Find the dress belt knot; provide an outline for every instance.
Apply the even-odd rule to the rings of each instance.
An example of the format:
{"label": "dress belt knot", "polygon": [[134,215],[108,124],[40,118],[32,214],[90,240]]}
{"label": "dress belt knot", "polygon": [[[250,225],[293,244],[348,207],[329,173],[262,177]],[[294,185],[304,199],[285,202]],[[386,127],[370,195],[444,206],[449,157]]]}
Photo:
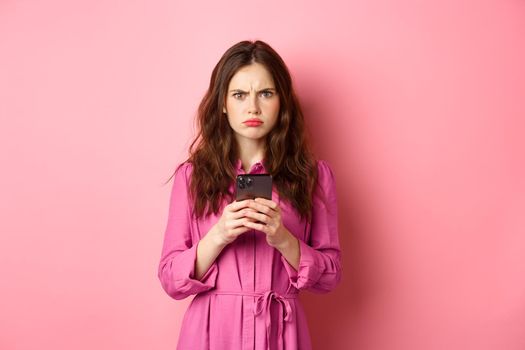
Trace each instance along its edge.
{"label": "dress belt knot", "polygon": [[278,349],[280,350],[284,349],[283,335],[284,327],[284,321],[291,321],[293,313],[290,303],[286,298],[275,292],[271,291],[268,291],[258,297],[255,301],[254,313],[256,316],[265,313],[265,318],[268,350],[270,350],[271,342],[270,343],[271,320],[270,309],[272,300],[277,301],[281,307],[279,308],[278,329]]}

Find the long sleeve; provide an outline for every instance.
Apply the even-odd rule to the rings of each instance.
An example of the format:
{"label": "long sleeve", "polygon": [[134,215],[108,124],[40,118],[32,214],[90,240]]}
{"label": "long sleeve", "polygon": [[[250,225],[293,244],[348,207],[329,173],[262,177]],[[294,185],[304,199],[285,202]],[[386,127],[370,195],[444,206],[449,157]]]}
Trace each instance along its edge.
{"label": "long sleeve", "polygon": [[158,271],[158,277],[163,288],[169,296],[175,299],[183,299],[191,295],[206,291],[215,287],[218,272],[218,268],[215,261],[203,277],[199,280],[194,278],[197,249],[198,242],[193,242],[190,227],[190,206],[188,192],[189,175],[188,175],[191,164],[185,163],[175,173],[170,199],[168,218]]}
{"label": "long sleeve", "polygon": [[338,233],[338,220],[336,191],[334,174],[328,164],[322,160],[318,160],[318,187],[313,196],[312,219],[310,226],[310,233],[308,242],[304,242],[299,238],[300,250],[300,258],[298,270],[294,269],[282,255],[281,259],[288,274],[291,285],[299,289],[306,289],[318,293],[325,293],[333,290],[340,281],[341,275],[340,247]]}

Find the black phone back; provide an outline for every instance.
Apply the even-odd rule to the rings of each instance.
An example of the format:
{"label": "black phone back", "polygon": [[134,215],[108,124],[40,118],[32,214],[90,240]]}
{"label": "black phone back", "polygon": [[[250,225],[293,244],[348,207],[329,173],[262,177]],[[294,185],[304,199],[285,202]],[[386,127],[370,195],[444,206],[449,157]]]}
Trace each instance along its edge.
{"label": "black phone back", "polygon": [[241,174],[236,176],[236,201],[239,201],[247,199],[253,199],[259,197],[271,200],[272,198],[272,178],[270,174]]}

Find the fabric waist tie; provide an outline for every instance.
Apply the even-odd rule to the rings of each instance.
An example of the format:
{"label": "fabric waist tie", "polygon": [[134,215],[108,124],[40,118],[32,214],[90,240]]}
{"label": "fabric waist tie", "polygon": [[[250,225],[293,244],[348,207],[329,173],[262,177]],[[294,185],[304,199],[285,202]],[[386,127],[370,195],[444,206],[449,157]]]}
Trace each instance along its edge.
{"label": "fabric waist tie", "polygon": [[261,315],[265,317],[267,344],[267,349],[271,350],[270,334],[271,326],[271,317],[270,312],[271,302],[275,301],[279,304],[278,333],[278,350],[284,350],[284,344],[283,338],[284,332],[284,321],[292,321],[293,311],[289,301],[289,299],[296,299],[299,293],[281,295],[271,290],[264,292],[232,291],[210,290],[204,294],[225,295],[250,296],[256,297],[254,304],[254,312],[255,316]]}

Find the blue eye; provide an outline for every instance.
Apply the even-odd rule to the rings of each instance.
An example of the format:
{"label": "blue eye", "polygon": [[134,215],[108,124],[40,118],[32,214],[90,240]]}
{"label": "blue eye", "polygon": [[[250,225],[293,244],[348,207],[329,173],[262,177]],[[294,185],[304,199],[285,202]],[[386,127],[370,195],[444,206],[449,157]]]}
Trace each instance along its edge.
{"label": "blue eye", "polygon": [[233,96],[233,97],[237,99],[243,96],[245,94],[243,93],[238,92],[231,95]]}
{"label": "blue eye", "polygon": [[263,91],[262,94],[264,97],[269,97],[273,96],[273,93],[270,91]]}

